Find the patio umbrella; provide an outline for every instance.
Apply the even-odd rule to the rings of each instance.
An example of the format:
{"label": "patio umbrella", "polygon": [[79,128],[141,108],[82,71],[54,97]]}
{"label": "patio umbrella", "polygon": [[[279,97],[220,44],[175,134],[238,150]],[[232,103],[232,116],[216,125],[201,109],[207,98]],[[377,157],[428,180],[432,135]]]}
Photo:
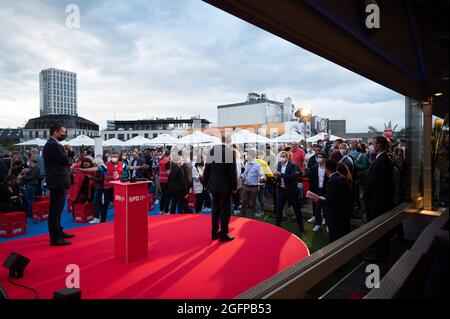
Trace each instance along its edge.
{"label": "patio umbrella", "polygon": [[20,143],[14,145],[18,146],[44,146],[46,144],[47,140],[42,139],[38,138],[37,138],[27,141]]}
{"label": "patio umbrella", "polygon": [[183,137],[178,140],[178,144],[205,144],[216,143],[220,144],[221,140],[218,138],[214,136],[209,135],[199,131],[195,131],[191,134]]}
{"label": "patio umbrella", "polygon": [[151,140],[141,136],[137,136],[123,143],[123,146],[143,146],[147,144],[150,144],[148,143],[152,141]]}
{"label": "patio umbrella", "polygon": [[[94,146],[95,144],[95,140],[87,136],[83,135],[80,135],[75,138],[67,142],[68,145],[76,147],[83,146]],[[64,144],[66,144],[65,142]]]}
{"label": "patio umbrella", "polygon": [[115,146],[123,146],[124,142],[116,138],[113,138],[106,141],[103,141],[103,145],[104,147]]}
{"label": "patio umbrella", "polygon": [[149,145],[172,145],[179,144],[179,140],[176,138],[168,134],[162,134],[151,140],[150,141],[148,144]]}
{"label": "patio umbrella", "polygon": [[260,143],[261,144],[274,142],[270,139],[264,136],[256,134],[247,130],[240,130],[240,131],[232,135],[232,144]]}
{"label": "patio umbrella", "polygon": [[273,139],[273,142],[282,143],[300,142],[303,138],[299,133],[295,132],[289,132],[287,133],[286,133]]}

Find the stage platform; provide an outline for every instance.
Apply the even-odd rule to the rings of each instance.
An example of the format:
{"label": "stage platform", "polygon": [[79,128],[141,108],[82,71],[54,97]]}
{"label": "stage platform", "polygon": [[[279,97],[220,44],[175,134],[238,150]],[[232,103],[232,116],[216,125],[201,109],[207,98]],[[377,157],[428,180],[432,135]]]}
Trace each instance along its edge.
{"label": "stage platform", "polygon": [[[19,253],[31,259],[23,278],[15,282],[32,287],[38,291],[40,298],[47,299],[52,297],[54,291],[65,288],[67,264],[77,264],[80,269],[80,287],[83,299],[226,299],[235,297],[309,255],[308,247],[297,237],[284,229],[262,222],[246,218],[232,217],[230,224],[230,232],[236,236],[234,241],[226,243],[210,240],[211,216],[204,214],[149,216],[149,258],[129,264],[123,264],[114,258],[114,223],[112,222],[69,230],[77,236],[72,239],[72,246],[50,247],[47,234],[0,243],[0,264],[4,261],[11,252]],[[34,294],[30,291],[8,284],[8,270],[0,267],[0,283],[5,289],[11,299],[23,299],[34,298]]]}

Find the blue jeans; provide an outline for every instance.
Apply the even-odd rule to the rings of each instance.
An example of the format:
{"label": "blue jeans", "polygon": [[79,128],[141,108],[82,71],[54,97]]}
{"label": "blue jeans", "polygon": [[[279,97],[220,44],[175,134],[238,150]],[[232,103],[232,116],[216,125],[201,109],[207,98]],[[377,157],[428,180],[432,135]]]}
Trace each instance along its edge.
{"label": "blue jeans", "polygon": [[32,207],[34,200],[35,202],[35,197],[37,189],[37,186],[31,185],[26,185],[25,187],[24,194],[26,205],[26,214],[28,218],[32,218]]}
{"label": "blue jeans", "polygon": [[103,209],[103,196],[104,190],[102,189],[95,189],[94,198],[94,206],[95,218],[99,219],[100,217],[100,215]]}

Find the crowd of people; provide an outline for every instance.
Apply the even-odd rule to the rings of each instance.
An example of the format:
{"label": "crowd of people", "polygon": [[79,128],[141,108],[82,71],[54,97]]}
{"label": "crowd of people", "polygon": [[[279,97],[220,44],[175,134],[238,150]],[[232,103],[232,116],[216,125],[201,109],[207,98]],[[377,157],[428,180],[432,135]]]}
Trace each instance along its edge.
{"label": "crowd of people", "polygon": [[[280,227],[288,211],[292,211],[300,233],[305,232],[303,211],[310,198],[314,215],[306,221],[313,224],[313,232],[326,231],[331,242],[350,232],[352,217],[370,221],[405,200],[407,171],[405,167],[405,141],[394,142],[378,135],[367,144],[358,140],[345,141],[340,139],[332,142],[324,140],[309,144],[303,140],[285,144],[260,146],[238,145],[227,145],[232,156],[232,166],[218,167],[214,174],[213,147],[167,147],[123,150],[107,149],[101,154],[94,154],[93,149],[86,149],[76,156],[71,148],[55,145],[66,157],[60,159],[47,155],[49,161],[55,161],[64,166],[66,160],[70,173],[68,196],[69,204],[94,202],[95,218],[91,223],[105,222],[108,210],[113,201],[113,182],[133,178],[150,180],[149,193],[154,195],[161,214],[201,213],[205,209],[212,209],[213,213],[226,208],[236,215],[251,217],[263,217],[267,212],[267,200],[272,199],[275,222]],[[0,212],[25,211],[28,218],[32,219],[32,206],[35,196],[45,194],[49,187],[48,175],[51,170],[44,164],[45,150],[36,148],[22,152],[7,152],[3,154],[0,166]],[[374,250],[378,257],[386,252],[386,240]],[[219,213],[213,220],[213,230],[222,218]],[[234,175],[228,186],[225,181],[228,175]],[[56,142],[65,138],[54,132]],[[226,187],[227,197],[219,196]],[[214,229],[212,237],[217,237],[218,229]],[[222,232],[221,236],[226,239],[228,235]],[[57,210],[61,209],[61,196]],[[194,200],[195,206],[189,205]]]}

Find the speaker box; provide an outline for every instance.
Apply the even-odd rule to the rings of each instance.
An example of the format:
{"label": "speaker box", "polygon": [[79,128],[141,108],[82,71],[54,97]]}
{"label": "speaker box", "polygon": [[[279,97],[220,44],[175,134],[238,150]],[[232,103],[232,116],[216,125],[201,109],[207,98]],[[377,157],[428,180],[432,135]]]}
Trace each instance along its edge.
{"label": "speaker box", "polygon": [[81,299],[81,290],[79,290],[72,288],[67,288],[65,289],[64,289],[57,291],[54,292],[53,299]]}
{"label": "speaker box", "polygon": [[22,278],[24,270],[31,260],[19,254],[12,252],[8,257],[3,263],[3,267],[9,269],[9,274],[10,278]]}

